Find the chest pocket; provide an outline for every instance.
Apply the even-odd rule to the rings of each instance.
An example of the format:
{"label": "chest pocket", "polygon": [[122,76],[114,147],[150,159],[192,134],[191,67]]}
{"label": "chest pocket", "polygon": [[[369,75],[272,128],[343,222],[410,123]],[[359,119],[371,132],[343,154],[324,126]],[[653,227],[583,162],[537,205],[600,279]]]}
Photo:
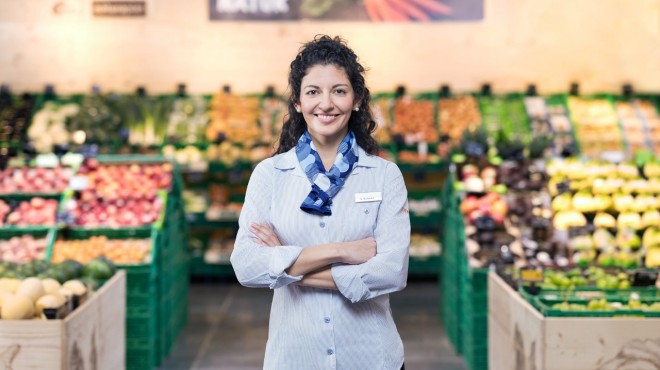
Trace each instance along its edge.
{"label": "chest pocket", "polygon": [[378,213],[381,201],[372,201],[374,202],[352,203],[348,208],[343,223],[345,226],[346,241],[361,239],[372,236],[376,225]]}

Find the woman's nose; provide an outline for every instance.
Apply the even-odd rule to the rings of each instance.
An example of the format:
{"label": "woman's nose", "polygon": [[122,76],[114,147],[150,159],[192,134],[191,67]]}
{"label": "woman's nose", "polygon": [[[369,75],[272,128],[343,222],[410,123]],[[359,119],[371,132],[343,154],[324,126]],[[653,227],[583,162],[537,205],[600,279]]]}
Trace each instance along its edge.
{"label": "woman's nose", "polygon": [[322,110],[327,111],[333,110],[332,109],[334,105],[332,101],[332,97],[331,94],[322,94],[321,99],[319,106]]}

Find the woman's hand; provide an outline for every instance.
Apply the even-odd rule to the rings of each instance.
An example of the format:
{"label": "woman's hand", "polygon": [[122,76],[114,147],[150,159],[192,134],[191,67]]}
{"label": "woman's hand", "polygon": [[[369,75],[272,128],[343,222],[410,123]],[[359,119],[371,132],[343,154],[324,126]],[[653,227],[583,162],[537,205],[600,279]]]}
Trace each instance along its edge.
{"label": "woman's hand", "polygon": [[282,245],[277,235],[270,225],[264,222],[265,223],[255,223],[249,226],[249,230],[256,236],[252,239],[259,244],[265,246],[273,247]]}
{"label": "woman's hand", "polygon": [[339,249],[342,262],[348,264],[360,264],[366,262],[376,255],[377,251],[377,245],[376,241],[372,236],[364,239],[348,242],[340,243]]}

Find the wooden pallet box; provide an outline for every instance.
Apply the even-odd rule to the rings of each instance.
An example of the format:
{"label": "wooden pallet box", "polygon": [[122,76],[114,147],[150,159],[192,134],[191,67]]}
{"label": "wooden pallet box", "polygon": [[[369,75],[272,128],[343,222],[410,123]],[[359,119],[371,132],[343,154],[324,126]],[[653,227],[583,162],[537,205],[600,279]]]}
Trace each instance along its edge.
{"label": "wooden pallet box", "polygon": [[125,368],[125,324],[126,298],[126,273],[120,269],[102,288],[92,294],[90,298],[63,320],[32,320],[18,321],[0,320],[0,370],[44,369],[81,370],[113,370]]}
{"label": "wooden pallet box", "polygon": [[489,311],[488,329],[489,337],[489,370],[591,370],[625,370],[660,369],[660,318],[617,317],[579,317],[545,317],[526,301],[492,271],[489,275],[488,297]]}

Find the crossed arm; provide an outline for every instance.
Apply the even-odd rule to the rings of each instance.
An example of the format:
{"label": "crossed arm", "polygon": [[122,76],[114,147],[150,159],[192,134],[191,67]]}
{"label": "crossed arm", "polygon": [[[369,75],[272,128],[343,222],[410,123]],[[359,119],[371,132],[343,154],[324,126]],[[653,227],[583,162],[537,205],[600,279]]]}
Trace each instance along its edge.
{"label": "crossed arm", "polygon": [[[332,276],[331,265],[335,263],[354,264],[360,264],[366,262],[377,254],[377,246],[375,238],[370,237],[364,239],[348,242],[323,244],[303,249],[297,259],[285,272],[290,275],[304,277],[296,284],[306,286],[328,289],[338,289]],[[258,244],[268,247],[276,247],[282,245],[275,231],[267,223],[254,223],[248,228],[254,235],[253,240]]]}

